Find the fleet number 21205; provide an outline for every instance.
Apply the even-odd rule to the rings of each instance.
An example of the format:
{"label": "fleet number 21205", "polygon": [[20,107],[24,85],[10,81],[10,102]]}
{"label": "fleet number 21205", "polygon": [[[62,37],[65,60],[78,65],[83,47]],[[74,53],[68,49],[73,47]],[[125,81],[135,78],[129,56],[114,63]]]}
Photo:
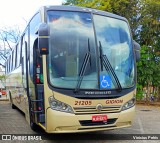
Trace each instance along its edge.
{"label": "fleet number 21205", "polygon": [[92,101],[75,101],[75,105],[91,105],[92,103]]}

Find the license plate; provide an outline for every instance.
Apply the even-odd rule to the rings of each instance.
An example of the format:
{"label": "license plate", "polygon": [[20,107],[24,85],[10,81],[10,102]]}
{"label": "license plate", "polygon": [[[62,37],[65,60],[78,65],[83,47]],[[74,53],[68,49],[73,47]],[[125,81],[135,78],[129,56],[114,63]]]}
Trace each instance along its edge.
{"label": "license plate", "polygon": [[94,122],[105,121],[106,122],[108,118],[107,115],[96,115],[92,116],[92,122]]}

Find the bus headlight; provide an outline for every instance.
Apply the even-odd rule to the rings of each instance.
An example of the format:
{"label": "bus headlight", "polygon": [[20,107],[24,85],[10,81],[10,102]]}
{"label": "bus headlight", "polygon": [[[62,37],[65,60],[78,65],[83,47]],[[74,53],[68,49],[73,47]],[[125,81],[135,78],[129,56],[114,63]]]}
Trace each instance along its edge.
{"label": "bus headlight", "polygon": [[134,96],[133,98],[124,104],[121,110],[122,110],[122,111],[130,108],[134,106],[135,104],[135,102],[136,100]]}
{"label": "bus headlight", "polygon": [[69,107],[69,105],[57,100],[52,96],[49,97],[49,102],[51,109],[60,111],[69,113],[73,113],[73,111],[71,107],[70,105]]}

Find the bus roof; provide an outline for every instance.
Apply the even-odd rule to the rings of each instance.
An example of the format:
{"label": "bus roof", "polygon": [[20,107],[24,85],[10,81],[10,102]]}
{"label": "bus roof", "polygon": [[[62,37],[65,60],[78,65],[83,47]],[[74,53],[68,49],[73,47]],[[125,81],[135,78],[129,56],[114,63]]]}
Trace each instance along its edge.
{"label": "bus roof", "polygon": [[97,14],[111,17],[124,20],[127,21],[127,19],[121,16],[108,12],[100,10],[89,8],[81,7],[77,6],[67,5],[54,6],[50,5],[51,6],[43,6],[39,9],[43,8],[41,9],[48,10],[57,10],[70,11],[85,12],[87,12]]}

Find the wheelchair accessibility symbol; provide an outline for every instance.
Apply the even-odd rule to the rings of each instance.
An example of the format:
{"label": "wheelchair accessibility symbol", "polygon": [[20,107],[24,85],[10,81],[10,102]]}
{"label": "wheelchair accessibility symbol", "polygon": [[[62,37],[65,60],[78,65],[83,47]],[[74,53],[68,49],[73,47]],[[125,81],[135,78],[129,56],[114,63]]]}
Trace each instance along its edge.
{"label": "wheelchair accessibility symbol", "polygon": [[103,75],[101,76],[100,77],[100,88],[111,88],[111,80],[110,76],[107,76]]}

